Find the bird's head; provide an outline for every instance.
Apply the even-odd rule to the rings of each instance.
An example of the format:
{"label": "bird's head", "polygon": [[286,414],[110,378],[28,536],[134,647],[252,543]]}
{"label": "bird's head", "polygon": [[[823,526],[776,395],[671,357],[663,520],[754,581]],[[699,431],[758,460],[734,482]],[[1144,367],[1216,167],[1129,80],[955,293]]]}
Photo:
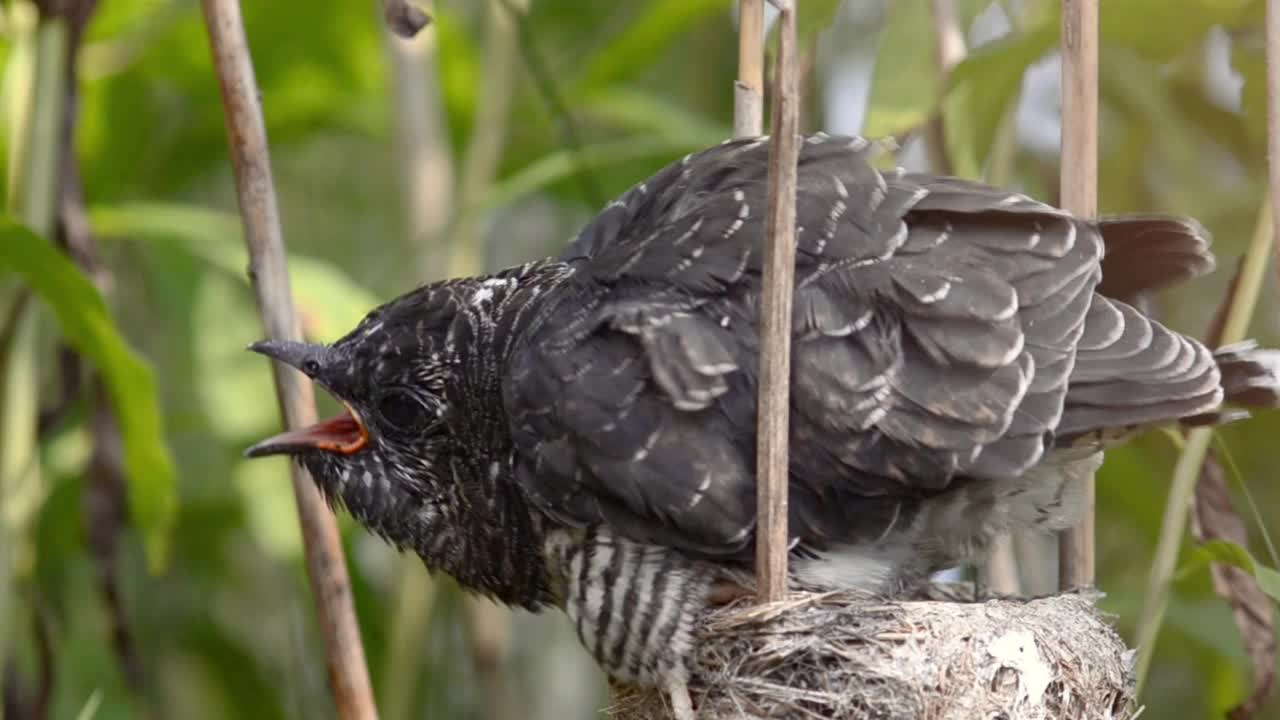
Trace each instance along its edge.
{"label": "bird's head", "polygon": [[447,395],[449,305],[425,287],[370,312],[353,331],[331,345],[272,340],[257,341],[249,348],[299,370],[335,397],[344,407],[335,417],[266,439],[245,451],[251,457],[285,454],[294,456],[307,468],[322,491],[332,500],[345,504],[355,517],[400,545],[412,544],[416,530],[402,525],[427,521],[440,492],[441,466],[448,466],[447,449],[451,442]]}
{"label": "bird's head", "polygon": [[344,409],[337,416],[305,428],[291,430],[262,441],[245,451],[251,457],[286,454],[301,461],[330,502],[344,505],[358,522],[401,548],[416,551],[431,569],[446,571],[464,586],[509,603],[533,608],[550,599],[539,553],[541,545],[510,483],[504,482],[503,464],[511,457],[496,369],[503,334],[519,327],[502,319],[499,306],[518,286],[512,279],[501,278],[444,281],[415,290],[372,311],[346,336],[330,345],[267,340],[252,344],[251,349],[301,371],[341,402]]}

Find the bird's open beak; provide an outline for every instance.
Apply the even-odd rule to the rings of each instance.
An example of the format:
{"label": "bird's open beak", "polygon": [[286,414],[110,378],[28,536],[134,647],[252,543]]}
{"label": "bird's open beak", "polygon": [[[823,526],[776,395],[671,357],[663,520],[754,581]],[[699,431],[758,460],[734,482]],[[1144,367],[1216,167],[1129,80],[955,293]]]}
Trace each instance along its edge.
{"label": "bird's open beak", "polygon": [[[288,430],[260,442],[247,449],[245,455],[252,458],[278,454],[295,454],[308,451],[317,450],[349,455],[357,452],[364,448],[368,441],[368,431],[353,408],[344,401],[344,410],[334,417],[306,427]],[[249,346],[250,350],[266,355],[296,368],[309,375],[308,361],[316,358],[318,348],[304,343],[281,341],[261,341]]]}
{"label": "bird's open beak", "polygon": [[360,451],[368,443],[368,432],[355,413],[348,405],[344,411],[331,418],[307,427],[285,431],[256,444],[246,450],[245,455],[252,458],[278,454],[295,454],[312,450],[319,450],[349,455]]}

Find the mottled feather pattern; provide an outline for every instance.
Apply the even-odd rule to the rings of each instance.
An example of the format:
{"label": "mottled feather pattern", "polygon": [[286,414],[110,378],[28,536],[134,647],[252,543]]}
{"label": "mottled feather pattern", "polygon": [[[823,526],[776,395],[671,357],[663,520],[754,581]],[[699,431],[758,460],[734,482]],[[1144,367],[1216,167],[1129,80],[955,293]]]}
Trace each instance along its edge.
{"label": "mottled feather pattern", "polygon": [[[1095,227],[1028,198],[953,179],[877,170],[869,162],[877,148],[859,138],[816,138],[805,144],[801,157],[793,352],[793,440],[821,450],[799,455],[793,463],[793,486],[810,486],[834,508],[872,494],[904,496],[909,502],[945,490],[956,476],[1014,476],[1040,459],[1062,412],[1075,351],[1098,279],[1103,240]],[[599,515],[576,518],[583,525],[608,517],[635,529],[650,525],[670,543],[698,553],[743,557],[754,521],[754,392],[766,185],[764,143],[745,141],[714,148],[663,170],[609,207],[561,257],[576,269],[563,292],[567,303],[590,302],[592,312],[581,324],[534,327],[531,342],[515,360],[557,374],[572,355],[641,353],[646,360],[623,391],[589,373],[541,391],[550,403],[539,408],[536,393],[515,392],[524,402],[510,409],[517,423],[525,416],[538,445],[524,448],[541,483],[555,483],[545,470],[553,460],[573,469],[573,487],[600,496]],[[820,544],[871,532],[880,519],[867,516],[864,528],[834,510],[830,519],[811,511],[792,519],[798,540]],[[625,435],[570,408],[590,398],[595,407],[611,404],[633,423]],[[677,467],[718,467],[716,501],[703,505],[699,482],[684,480]],[[660,432],[644,428],[673,428],[680,438],[650,463],[603,464],[596,458],[605,450],[626,460],[665,447]]]}
{"label": "mottled feather pattern", "polygon": [[[756,401],[768,159],[767,138],[733,140],[674,162],[603,208],[560,256],[486,276],[432,283],[378,308],[341,341],[316,349],[313,376],[349,406],[367,432],[369,448],[350,455],[314,451],[301,456],[327,498],[346,507],[367,527],[479,593],[534,610],[553,603],[564,609],[585,647],[616,680],[664,687],[677,698],[688,676],[693,624],[719,588],[745,592],[752,584],[755,518]],[[1105,447],[1161,422],[1216,423],[1236,417],[1222,400],[1273,408],[1280,399],[1280,358],[1246,343],[1214,352],[1146,316],[1131,302],[1213,267],[1204,230],[1191,220],[1142,216],[1086,220],[1021,195],[972,182],[875,167],[883,148],[862,138],[807,136],[800,153],[791,368],[789,505],[793,588],[860,588],[890,594],[905,590],[942,568],[979,559],[994,534],[1014,528],[1062,529],[1076,519]],[[378,401],[398,391],[422,414],[407,430],[384,418]]]}

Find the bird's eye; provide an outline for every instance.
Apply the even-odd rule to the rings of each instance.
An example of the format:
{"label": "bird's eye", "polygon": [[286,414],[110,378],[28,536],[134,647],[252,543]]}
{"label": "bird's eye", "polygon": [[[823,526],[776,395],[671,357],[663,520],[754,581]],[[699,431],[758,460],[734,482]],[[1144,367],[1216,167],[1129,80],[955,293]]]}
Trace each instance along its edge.
{"label": "bird's eye", "polygon": [[427,425],[430,418],[427,409],[422,402],[408,392],[393,390],[384,395],[379,402],[379,412],[384,420],[397,430],[408,433],[421,430]]}
{"label": "bird's eye", "polygon": [[309,376],[313,376],[318,374],[320,370],[320,366],[317,360],[307,360],[303,363],[302,368],[303,372]]}

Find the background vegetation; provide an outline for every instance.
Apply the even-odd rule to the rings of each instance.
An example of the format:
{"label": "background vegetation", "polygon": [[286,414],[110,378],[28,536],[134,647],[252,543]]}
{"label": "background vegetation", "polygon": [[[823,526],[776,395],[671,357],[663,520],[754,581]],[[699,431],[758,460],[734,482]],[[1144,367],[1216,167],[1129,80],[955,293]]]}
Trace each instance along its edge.
{"label": "background vegetation", "polygon": [[[218,92],[198,4],[192,0],[105,0],[100,3],[9,0],[0,15],[0,143],[8,219],[0,227],[0,658],[4,658],[4,718],[315,718],[332,716],[284,460],[244,462],[242,449],[279,426],[266,362],[242,349],[261,333],[248,288]],[[334,340],[371,306],[429,279],[507,265],[554,252],[604,201],[678,156],[730,136],[736,53],[734,10],[730,0],[505,0],[436,2],[433,23],[413,44],[389,37],[375,2],[245,2],[299,306],[312,339]],[[1221,271],[1158,299],[1161,316],[1180,329],[1203,336],[1258,222],[1266,175],[1263,107],[1262,0],[1125,0],[1102,4],[1100,203],[1103,212],[1168,211],[1196,216],[1214,232]],[[1057,5],[1049,0],[956,2],[971,56],[943,81],[926,0],[847,2],[804,0],[806,128],[902,138],[901,163],[920,169],[944,161],[955,172],[1057,199]],[[464,602],[447,579],[427,580],[417,560],[399,557],[342,518],[356,601],[382,717],[590,717],[604,701],[604,685],[560,617],[530,618]],[[1253,670],[1229,605],[1215,595],[1206,565],[1191,562],[1175,581],[1144,696],[1150,718],[1216,718],[1249,694]],[[1104,605],[1132,641],[1177,448],[1166,434],[1153,434],[1111,455],[1099,479],[1098,563]],[[1222,430],[1223,463],[1257,557],[1274,567],[1262,529],[1279,521],[1280,413]],[[1271,345],[1280,341],[1273,275],[1269,272],[1251,333]],[[65,110],[77,117],[72,137],[86,211],[67,196],[77,170],[56,162]],[[939,109],[944,143],[930,154],[925,127]],[[1038,560],[1023,565],[1029,588],[1048,567]],[[90,9],[82,36],[74,18]],[[1275,700],[1258,717],[1280,716]],[[68,76],[77,101],[65,106]]]}

